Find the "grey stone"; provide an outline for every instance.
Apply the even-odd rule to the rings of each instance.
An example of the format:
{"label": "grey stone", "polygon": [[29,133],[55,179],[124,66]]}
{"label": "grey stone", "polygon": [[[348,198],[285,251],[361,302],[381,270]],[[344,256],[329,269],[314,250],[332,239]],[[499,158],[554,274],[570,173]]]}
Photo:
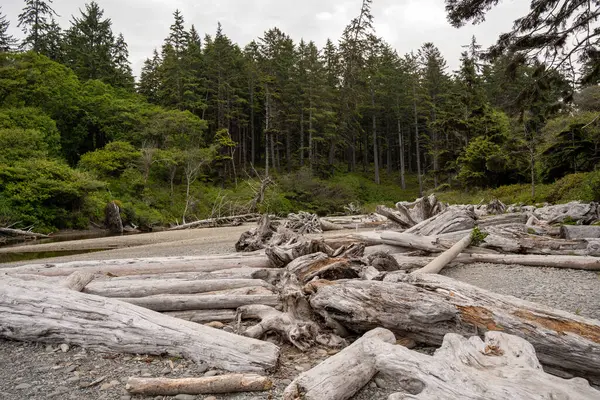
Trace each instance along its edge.
{"label": "grey stone", "polygon": [[80,380],[80,378],[76,376],[74,377],[69,378],[64,382],[69,383],[78,383]]}
{"label": "grey stone", "polygon": [[215,376],[219,375],[219,372],[215,370],[210,370],[205,373],[204,372],[204,376],[208,377]]}
{"label": "grey stone", "polygon": [[17,390],[22,390],[30,388],[33,385],[26,383],[21,383],[14,388]]}
{"label": "grey stone", "polygon": [[72,365],[66,368],[66,372],[74,372],[77,368],[77,366],[76,365]]}
{"label": "grey stone", "polygon": [[63,344],[60,345],[60,348],[63,353],[65,353],[69,351],[70,347],[68,344],[63,343]]}
{"label": "grey stone", "polygon": [[195,395],[183,394],[179,394],[175,396],[175,399],[178,400],[195,400],[196,398],[196,396]]}
{"label": "grey stone", "polygon": [[120,400],[131,400],[131,396],[127,395],[122,395],[124,396],[120,396]]}

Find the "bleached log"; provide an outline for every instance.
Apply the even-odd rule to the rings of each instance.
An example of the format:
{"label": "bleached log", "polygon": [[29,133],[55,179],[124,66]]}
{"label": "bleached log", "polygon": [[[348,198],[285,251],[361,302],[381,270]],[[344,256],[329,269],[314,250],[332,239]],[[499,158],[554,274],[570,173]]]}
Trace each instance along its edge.
{"label": "bleached log", "polygon": [[348,229],[348,228],[342,225],[335,223],[330,222],[324,219],[320,218],[319,220],[322,232],[328,231],[343,230]]}
{"label": "bleached log", "polygon": [[273,344],[243,337],[219,330],[164,315],[116,300],[77,292],[55,285],[6,277],[1,277],[0,285],[0,336],[14,340],[53,343],[66,343],[101,351],[140,354],[166,354],[185,358],[214,367],[236,372],[261,372],[272,368],[276,365],[279,353],[278,347]]}
{"label": "bleached log", "polygon": [[256,221],[260,218],[260,214],[254,213],[248,214],[211,218],[196,221],[176,226],[168,230],[172,231],[190,229],[204,227],[212,227],[224,225],[235,224],[239,225],[245,222],[252,222]]}
{"label": "bleached log", "polygon": [[64,280],[63,286],[71,290],[74,290],[79,292],[83,291],[86,286],[94,279],[94,274],[87,272],[76,271],[69,275],[65,281]]}
{"label": "bleached log", "polygon": [[[403,232],[383,231],[380,235],[382,242],[389,245],[399,246],[406,249],[421,250],[433,253],[443,252],[455,245],[456,241],[443,238],[436,236],[422,236]],[[492,249],[488,249],[475,247],[462,250],[468,253],[484,254],[497,253]],[[470,233],[470,231],[461,231],[461,238]]]}
{"label": "bleached log", "polygon": [[214,309],[230,309],[252,304],[260,304],[274,306],[279,304],[278,296],[273,294],[242,295],[224,294],[202,294],[198,295],[159,295],[135,298],[117,298],[118,300],[156,311],[180,311],[191,310]]}
{"label": "bleached log", "polygon": [[498,199],[494,199],[489,203],[488,203],[486,207],[486,211],[490,214],[501,214],[505,213],[506,209],[506,205],[503,203]]}
{"label": "bleached log", "polygon": [[119,281],[111,280],[93,282],[85,287],[84,292],[106,297],[119,297],[124,298],[128,297],[133,298],[164,294],[185,295],[249,287],[263,287],[274,290],[273,286],[260,279],[230,279],[208,280],[175,280],[171,279],[155,280],[149,280],[123,280]]}
{"label": "bleached log", "polygon": [[451,232],[472,229],[475,225],[475,214],[472,207],[468,209],[461,209],[451,205],[447,210],[428,219],[423,221],[416,225],[406,230],[405,233],[418,234],[416,235],[428,236]]}
{"label": "bleached log", "polygon": [[398,224],[403,228],[409,228],[415,225],[416,223],[412,218],[408,212],[404,213],[399,212],[383,205],[379,205],[376,209],[376,212],[381,215]]}
{"label": "bleached log", "polygon": [[[465,336],[497,330],[524,338],[534,346],[541,362],[546,365],[589,380],[595,384],[600,383],[600,321],[585,318],[509,296],[499,295],[440,275],[428,274],[408,275],[392,274],[385,277],[383,282],[354,280],[331,282],[327,285],[316,285],[316,294],[311,295],[310,302],[313,309],[326,318],[331,318],[346,326],[359,331],[364,331],[377,327],[384,327],[416,341],[436,345],[441,344],[445,333],[455,333]],[[400,282],[388,282],[391,278]]]}
{"label": "bleached log", "polygon": [[598,204],[593,202],[591,203],[571,202],[566,204],[552,205],[535,209],[534,214],[537,218],[546,222],[549,224],[562,223],[568,220],[572,222],[575,222],[583,224],[589,224],[597,220],[599,216]]}
{"label": "bleached log", "polygon": [[191,258],[158,258],[113,260],[81,261],[63,263],[33,264],[10,268],[0,269],[0,274],[35,274],[49,276],[67,276],[76,271],[89,272],[95,274],[108,274],[118,276],[150,274],[159,274],[179,272],[212,272],[227,269],[248,267],[257,268],[271,268],[270,262],[264,254],[236,253],[227,255],[197,257]]}
{"label": "bleached log", "polygon": [[259,375],[251,374],[244,375],[240,374],[229,374],[209,377],[191,378],[179,378],[175,379],[165,378],[148,378],[130,377],[127,382],[126,389],[129,393],[150,396],[174,396],[180,394],[188,394],[192,395],[201,394],[215,394],[264,391],[269,390],[272,386],[272,381],[267,377]]}
{"label": "bleached log", "polygon": [[472,243],[472,233],[469,233],[462,239],[455,244],[449,249],[444,252],[437,257],[430,263],[424,267],[416,271],[412,272],[412,274],[416,274],[420,273],[437,274],[447,265],[451,262]]}
{"label": "bleached log", "polygon": [[493,226],[513,224],[524,224],[527,222],[528,218],[527,214],[519,213],[512,213],[508,214],[504,214],[491,216],[486,216],[481,218],[476,221],[476,225],[481,228],[487,228]]}
{"label": "bleached log", "polygon": [[104,281],[109,280],[113,282],[133,281],[180,280],[184,281],[189,280],[204,280],[227,279],[261,279],[269,282],[280,274],[283,270],[272,268],[259,268],[242,267],[238,268],[226,269],[209,272],[178,272],[159,274],[130,275],[114,277],[105,277],[97,281]]}
{"label": "bleached log", "polygon": [[562,225],[560,228],[560,237],[564,239],[570,239],[568,240],[577,239],[600,238],[600,226],[588,225]]}
{"label": "bleached log", "polygon": [[373,378],[377,371],[375,354],[373,347],[378,342],[395,343],[394,334],[388,330],[379,328],[368,332],[352,344],[335,355],[330,357],[313,368],[302,373],[289,384],[283,395],[283,400],[295,400],[301,398],[305,400],[342,400],[349,399]]}
{"label": "bleached log", "polygon": [[17,236],[35,238],[48,238],[49,236],[45,234],[37,233],[34,232],[17,229],[0,227],[0,234],[4,234],[10,236]]}
{"label": "bleached log", "polygon": [[272,222],[271,218],[267,213],[258,220],[257,226],[241,234],[235,245],[236,252],[252,252],[261,249],[263,249],[276,231],[276,227]]}
{"label": "bleached log", "polygon": [[235,320],[236,316],[236,309],[208,309],[206,310],[196,310],[180,311],[164,312],[165,315],[197,323],[207,323],[215,321],[224,322],[230,322]]}

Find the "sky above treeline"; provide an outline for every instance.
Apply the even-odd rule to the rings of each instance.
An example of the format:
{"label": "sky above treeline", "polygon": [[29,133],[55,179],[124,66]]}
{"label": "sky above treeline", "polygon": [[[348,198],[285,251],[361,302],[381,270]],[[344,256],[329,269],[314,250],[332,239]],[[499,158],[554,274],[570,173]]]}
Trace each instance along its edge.
{"label": "sky above treeline", "polygon": [[[362,0],[150,0],[96,0],[105,11],[105,17],[112,18],[114,34],[122,32],[128,45],[134,74],[138,76],[145,57],[150,57],[154,48],[160,48],[173,20],[172,13],[177,9],[181,9],[188,29],[193,23],[199,32],[213,35],[219,21],[222,25],[223,32],[242,47],[272,27],[277,27],[297,41],[303,38],[307,41],[313,40],[321,47],[329,37],[337,44],[345,26],[359,13]],[[376,33],[395,48],[400,55],[417,50],[424,42],[433,42],[446,58],[450,72],[458,67],[462,46],[469,43],[473,34],[484,48],[494,43],[500,34],[509,30],[514,20],[526,14],[530,2],[525,0],[504,0],[488,14],[485,22],[476,26],[468,25],[459,29],[453,28],[447,21],[444,0],[373,0],[372,8]],[[54,0],[53,7],[59,15],[57,19],[64,29],[68,28],[73,15],[79,16],[79,9],[84,8],[85,0]],[[2,10],[11,22],[10,32],[17,37],[22,37],[22,33],[17,26],[17,18],[25,2],[17,0],[12,0],[2,5]]]}

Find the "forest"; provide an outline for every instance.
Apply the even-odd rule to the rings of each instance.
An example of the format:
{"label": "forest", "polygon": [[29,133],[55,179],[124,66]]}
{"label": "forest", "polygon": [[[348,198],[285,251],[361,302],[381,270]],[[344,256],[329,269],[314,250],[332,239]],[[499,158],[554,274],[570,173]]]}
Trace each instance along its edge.
{"label": "forest", "polygon": [[[285,213],[303,210],[323,215],[341,212],[351,203],[367,212],[377,204],[408,200],[433,191],[443,200],[458,202],[497,198],[506,202],[535,203],[573,200],[600,201],[600,172],[595,171],[600,158],[600,65],[598,17],[600,6],[588,7],[588,3],[552,0],[533,1],[531,12],[515,22],[514,28],[489,49],[481,48],[475,37],[463,46],[459,69],[452,71],[435,43],[425,43],[418,49],[394,49],[375,32],[370,0],[357,1],[356,14],[338,38],[331,38],[320,49],[314,42],[290,37],[275,26],[248,44],[233,44],[219,23],[216,32],[204,35],[178,10],[174,10],[170,32],[148,57],[135,80],[129,59],[126,37],[113,31],[110,17],[93,1],[74,11],[69,27],[58,26],[51,0],[25,0],[17,21],[9,21],[0,8],[0,226],[33,227],[42,233],[60,229],[83,229],[103,222],[105,205],[113,200],[119,205],[125,222],[143,229],[183,223],[199,219],[255,211]],[[482,21],[486,11],[498,1],[446,0],[449,23],[457,27]],[[16,39],[7,32],[14,23],[23,30],[23,39]],[[252,202],[266,181],[272,181],[260,203]]]}

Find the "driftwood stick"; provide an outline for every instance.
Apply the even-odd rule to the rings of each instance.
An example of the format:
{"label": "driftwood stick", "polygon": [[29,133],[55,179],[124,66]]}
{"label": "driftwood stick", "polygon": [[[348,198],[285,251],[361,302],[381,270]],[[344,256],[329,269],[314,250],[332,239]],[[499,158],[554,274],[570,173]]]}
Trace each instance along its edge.
{"label": "driftwood stick", "polygon": [[172,231],[189,229],[203,227],[212,227],[220,225],[229,224],[233,223],[237,220],[239,223],[257,221],[261,214],[251,213],[249,214],[237,215],[224,217],[210,218],[180,225],[169,229]]}
{"label": "driftwood stick", "polygon": [[175,318],[116,300],[87,294],[40,282],[22,280],[9,277],[1,277],[0,285],[0,336],[14,340],[53,343],[67,343],[101,351],[140,354],[165,354],[182,357],[217,368],[235,372],[261,372],[276,366],[280,350],[275,345]]}
{"label": "driftwood stick", "polygon": [[269,390],[272,386],[272,381],[267,377],[254,374],[231,374],[208,377],[194,378],[180,378],[176,379],[162,378],[146,378],[130,377],[127,382],[126,389],[129,393],[150,396],[160,395],[163,396],[174,396],[180,394],[210,394],[263,391]]}
{"label": "driftwood stick", "polygon": [[0,233],[5,234],[9,236],[19,236],[37,238],[48,238],[49,236],[45,234],[37,233],[34,232],[17,229],[0,227]]}
{"label": "driftwood stick", "polygon": [[63,286],[71,290],[79,292],[83,291],[86,286],[94,279],[94,274],[89,272],[76,271],[69,275],[63,284]]}
{"label": "driftwood stick", "polygon": [[442,271],[444,267],[454,260],[459,254],[471,244],[472,240],[472,234],[470,233],[447,250],[434,259],[431,263],[428,264],[424,267],[416,271],[412,272],[412,274],[423,273],[437,274]]}

